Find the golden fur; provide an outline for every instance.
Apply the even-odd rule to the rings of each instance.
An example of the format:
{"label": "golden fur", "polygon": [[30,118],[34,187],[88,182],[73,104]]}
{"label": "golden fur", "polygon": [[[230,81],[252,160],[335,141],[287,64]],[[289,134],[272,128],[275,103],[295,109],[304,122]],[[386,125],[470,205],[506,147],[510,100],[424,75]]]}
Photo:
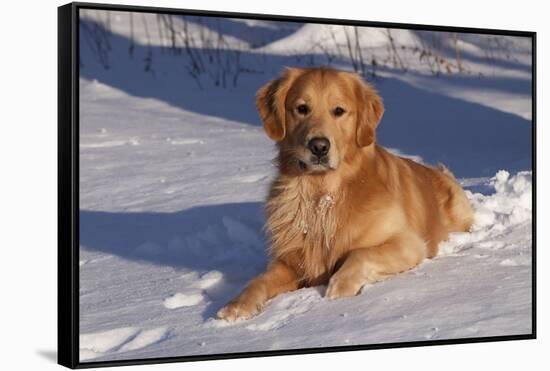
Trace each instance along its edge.
{"label": "golden fur", "polygon": [[[330,299],[356,295],[365,284],[375,282],[413,267],[424,259],[436,256],[439,243],[448,238],[449,232],[469,230],[473,217],[473,212],[463,191],[450,171],[441,165],[435,168],[393,155],[377,144],[375,131],[384,111],[382,100],[373,88],[355,74],[327,68],[288,68],[281,77],[263,86],[257,94],[257,106],[267,135],[277,143],[279,174],[272,185],[266,204],[266,230],[271,240],[271,260],[265,273],[251,281],[243,292],[218,312],[218,317],[231,321],[248,318],[258,313],[269,299],[281,293],[307,286],[328,284],[326,296]],[[314,157],[307,144],[314,137],[328,138],[330,149],[322,161]]]}

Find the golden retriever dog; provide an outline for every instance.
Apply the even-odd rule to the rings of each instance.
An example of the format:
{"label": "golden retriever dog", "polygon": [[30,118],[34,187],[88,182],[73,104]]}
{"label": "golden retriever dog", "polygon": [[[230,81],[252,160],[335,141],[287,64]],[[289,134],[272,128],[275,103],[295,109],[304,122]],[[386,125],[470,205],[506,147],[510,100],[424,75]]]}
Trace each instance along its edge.
{"label": "golden retriever dog", "polygon": [[377,144],[375,132],[384,112],[382,99],[373,88],[356,74],[323,67],[319,68],[287,68],[280,77],[268,83],[258,91],[256,104],[267,135],[276,142],[279,152],[277,160],[279,172],[271,187],[266,203],[266,230],[270,238],[270,261],[265,272],[251,281],[242,293],[217,312],[217,317],[229,321],[247,319],[259,313],[267,301],[279,294],[309,286],[328,285],[325,295],[329,300],[357,295],[365,284],[377,282],[414,267],[425,259],[436,256],[439,242],[447,239],[450,232],[468,231],[473,220],[473,211],[462,189],[450,171],[441,165],[435,168],[394,155]]}

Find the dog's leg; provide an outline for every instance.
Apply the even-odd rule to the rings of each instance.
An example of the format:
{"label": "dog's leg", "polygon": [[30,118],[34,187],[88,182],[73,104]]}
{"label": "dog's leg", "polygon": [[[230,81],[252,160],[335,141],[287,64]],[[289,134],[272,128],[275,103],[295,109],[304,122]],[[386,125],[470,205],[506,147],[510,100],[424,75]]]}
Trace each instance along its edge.
{"label": "dog's leg", "polygon": [[380,281],[390,276],[412,268],[420,263],[427,256],[427,250],[426,243],[414,233],[411,232],[394,237],[382,244],[377,246],[366,248],[359,248],[351,251],[346,258],[339,270],[330,279],[325,296],[330,299],[345,297],[356,295],[365,284]]}
{"label": "dog's leg", "polygon": [[283,263],[276,260],[269,265],[266,272],[252,280],[238,297],[237,297],[230,302],[217,313],[217,317],[229,321],[233,321],[250,318],[261,311],[266,301],[284,292],[292,291],[299,288],[299,282],[297,274],[289,267]]}

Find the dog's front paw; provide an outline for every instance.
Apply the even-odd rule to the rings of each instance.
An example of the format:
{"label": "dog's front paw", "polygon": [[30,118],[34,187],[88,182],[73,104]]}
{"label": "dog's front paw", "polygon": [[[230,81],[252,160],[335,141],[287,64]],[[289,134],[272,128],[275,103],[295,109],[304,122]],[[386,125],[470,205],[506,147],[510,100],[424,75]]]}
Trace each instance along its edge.
{"label": "dog's front paw", "polygon": [[242,301],[238,300],[234,300],[221,309],[217,313],[217,318],[225,320],[229,322],[233,322],[248,319],[258,314],[262,310],[261,305],[251,302]]}
{"label": "dog's front paw", "polygon": [[364,283],[360,280],[346,275],[340,274],[336,274],[331,277],[325,295],[329,300],[331,300],[346,297],[354,296],[358,294]]}

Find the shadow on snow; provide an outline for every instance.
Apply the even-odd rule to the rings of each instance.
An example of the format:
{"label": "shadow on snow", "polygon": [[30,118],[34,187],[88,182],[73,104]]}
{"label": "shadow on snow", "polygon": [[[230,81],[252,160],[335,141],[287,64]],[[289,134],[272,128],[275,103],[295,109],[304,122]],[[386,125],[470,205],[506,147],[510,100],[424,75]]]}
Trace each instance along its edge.
{"label": "shadow on snow", "polygon": [[[80,247],[119,256],[125,259],[173,267],[179,269],[190,269],[194,271],[203,271],[231,267],[235,264],[245,264],[250,261],[261,263],[266,261],[265,243],[262,230],[264,219],[260,202],[246,202],[194,207],[187,210],[171,213],[149,212],[112,212],[80,210]],[[231,271],[240,271],[232,267]]]}

